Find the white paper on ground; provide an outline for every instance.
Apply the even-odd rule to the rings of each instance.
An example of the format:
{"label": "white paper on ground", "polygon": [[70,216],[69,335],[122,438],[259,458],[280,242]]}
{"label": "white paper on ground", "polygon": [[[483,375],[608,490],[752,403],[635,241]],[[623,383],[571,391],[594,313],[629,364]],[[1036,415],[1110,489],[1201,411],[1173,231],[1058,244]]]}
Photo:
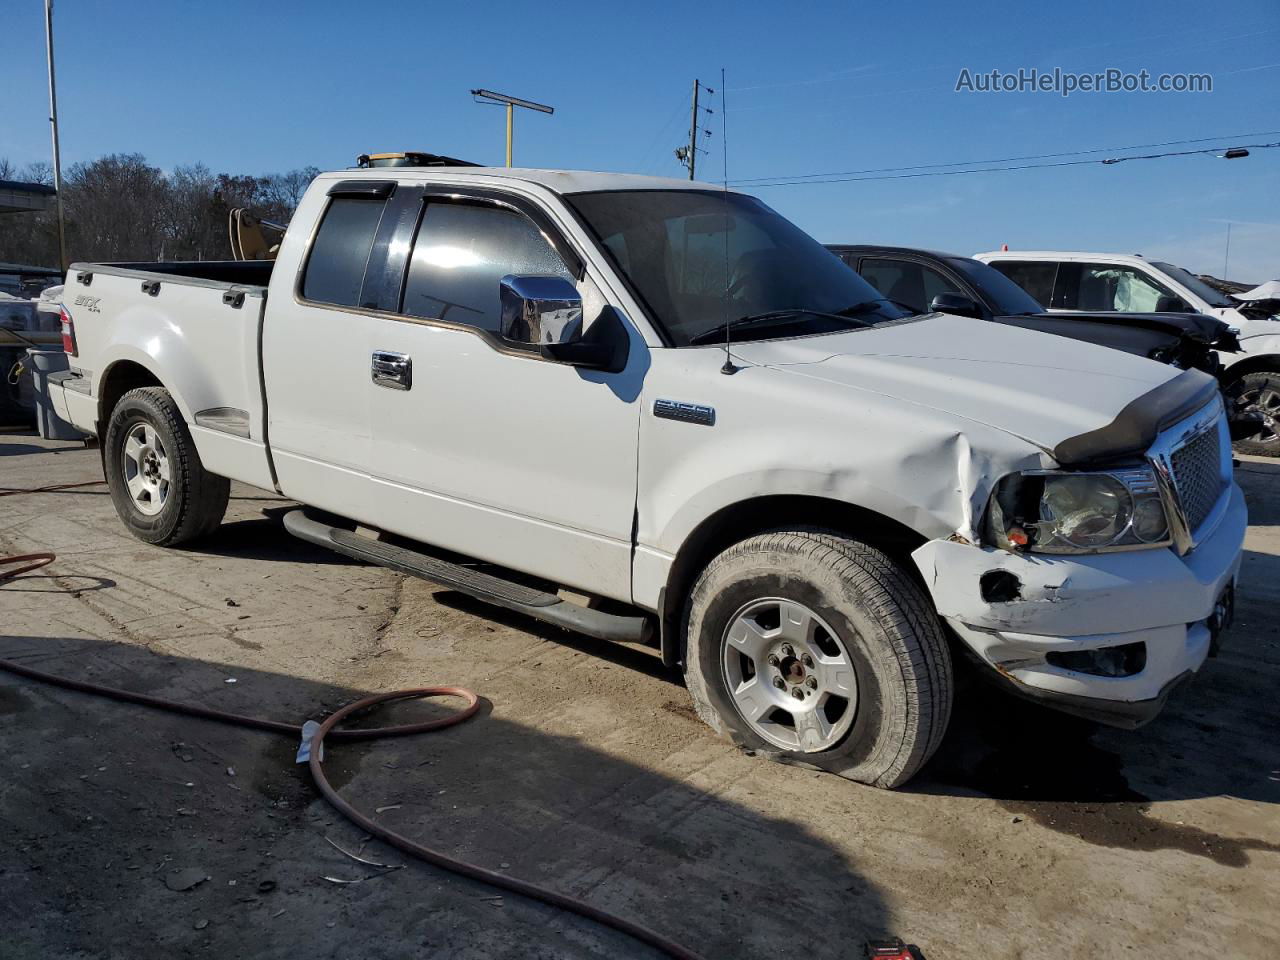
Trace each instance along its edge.
{"label": "white paper on ground", "polygon": [[[298,749],[295,762],[299,764],[310,762],[312,739],[321,726],[317,721],[309,720],[303,723],[301,734],[301,742]],[[319,760],[323,762],[324,756],[322,743],[319,754]]]}

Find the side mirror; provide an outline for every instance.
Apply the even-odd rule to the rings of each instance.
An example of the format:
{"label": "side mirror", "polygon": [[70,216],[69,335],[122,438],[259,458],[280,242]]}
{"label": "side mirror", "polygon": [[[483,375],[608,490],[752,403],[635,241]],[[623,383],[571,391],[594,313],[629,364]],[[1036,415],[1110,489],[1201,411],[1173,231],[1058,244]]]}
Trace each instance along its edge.
{"label": "side mirror", "polygon": [[548,276],[508,275],[500,280],[500,332],[504,338],[538,346],[540,354],[546,359],[578,366],[617,372],[625,367],[630,344],[626,327],[614,308],[608,306],[583,335],[583,299],[572,283],[562,277]]}
{"label": "side mirror", "polygon": [[946,292],[937,294],[930,305],[930,311],[939,312],[978,319],[982,319],[982,312],[978,305],[970,298],[957,293]]}
{"label": "side mirror", "polygon": [[1155,312],[1171,312],[1180,313],[1191,312],[1187,304],[1179,297],[1172,295],[1162,295],[1158,297],[1155,306]]}

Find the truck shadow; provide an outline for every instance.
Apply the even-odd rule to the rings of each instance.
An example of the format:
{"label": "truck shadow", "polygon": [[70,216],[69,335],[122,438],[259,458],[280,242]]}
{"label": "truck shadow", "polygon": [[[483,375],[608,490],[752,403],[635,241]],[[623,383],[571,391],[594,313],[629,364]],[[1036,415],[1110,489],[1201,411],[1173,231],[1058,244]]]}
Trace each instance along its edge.
{"label": "truck shadow", "polygon": [[0,443],[0,457],[31,455],[50,452],[47,449],[36,445],[17,442],[5,441]]}
{"label": "truck shadow", "polygon": [[[187,718],[30,682],[0,672],[0,757],[6,758],[0,817],[7,827],[0,862],[8,893],[0,902],[6,957],[136,955],[138,943],[163,943],[212,956],[331,957],[641,958],[658,954],[593,923],[427,866],[369,840],[319,798],[304,767],[293,762],[297,739]],[[885,898],[846,857],[798,823],[774,818],[567,737],[503,719],[501,703],[493,711],[436,735],[330,746],[325,769],[348,800],[393,828],[452,855],[566,892],[665,932],[707,957],[764,957],[798,950],[815,957],[851,957],[866,939],[892,933]],[[246,714],[297,720],[320,715],[365,692],[280,673],[245,669],[85,638],[11,636],[0,639],[0,655],[41,669]],[[393,707],[364,722],[378,725],[424,718],[449,707],[416,701]],[[353,861],[325,840],[378,863],[406,865],[390,873]],[[778,909],[780,890],[804,891]]]}
{"label": "truck shadow", "polygon": [[1177,849],[1231,866],[1247,865],[1249,850],[1280,851],[1280,846],[1258,839],[1231,837],[1152,815],[1152,803],[1211,797],[1231,797],[1280,805],[1280,764],[1274,746],[1280,739],[1280,717],[1274,708],[1280,665],[1275,656],[1275,583],[1280,581],[1280,558],[1246,550],[1236,622],[1226,635],[1220,655],[1206,662],[1197,676],[1175,692],[1162,714],[1149,725],[1133,732],[1103,727],[1028,703],[967,675],[958,697],[950,728],[937,754],[908,789],[931,794],[995,797],[1017,820],[1024,818],[1101,846],[1144,850]]}
{"label": "truck shadow", "polygon": [[530,635],[607,661],[669,683],[676,687],[683,687],[679,672],[664,667],[655,649],[607,641],[572,632],[519,613],[494,606],[457,591],[441,588],[432,595],[434,600],[444,606],[468,613],[493,623],[516,628]]}
{"label": "truck shadow", "polygon": [[348,566],[366,566],[362,562],[304,541],[287,533],[281,521],[283,514],[294,508],[290,506],[263,509],[263,516],[241,520],[225,522],[212,534],[182,547],[188,552],[226,557],[282,562]]}

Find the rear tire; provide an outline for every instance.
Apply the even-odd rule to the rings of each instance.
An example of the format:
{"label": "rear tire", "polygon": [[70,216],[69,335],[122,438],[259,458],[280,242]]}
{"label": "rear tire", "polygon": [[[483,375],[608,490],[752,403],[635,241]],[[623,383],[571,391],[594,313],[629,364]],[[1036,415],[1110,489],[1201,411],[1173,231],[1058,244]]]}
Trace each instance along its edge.
{"label": "rear tire", "polygon": [[939,620],[921,586],[882,551],[837,534],[798,530],[763,534],[738,543],[715,558],[698,579],[687,604],[686,682],[698,713],[711,727],[749,752],[785,762],[811,766],[878,787],[894,788],[908,781],[935,751],[946,729],[951,710],[953,682],[950,654]]}
{"label": "rear tire", "polygon": [[1224,391],[1231,402],[1239,409],[1257,409],[1267,418],[1263,428],[1256,436],[1236,440],[1232,445],[1237,452],[1258,456],[1280,457],[1280,372],[1263,370],[1247,373],[1230,383]]}
{"label": "rear tire", "polygon": [[174,546],[211,533],[220,525],[229,499],[230,480],[205,472],[189,430],[169,392],[157,386],[132,390],[122,396],[111,413],[106,433],[104,454],[107,478],[113,504],[122,522],[134,536],[145,542],[162,546]]}

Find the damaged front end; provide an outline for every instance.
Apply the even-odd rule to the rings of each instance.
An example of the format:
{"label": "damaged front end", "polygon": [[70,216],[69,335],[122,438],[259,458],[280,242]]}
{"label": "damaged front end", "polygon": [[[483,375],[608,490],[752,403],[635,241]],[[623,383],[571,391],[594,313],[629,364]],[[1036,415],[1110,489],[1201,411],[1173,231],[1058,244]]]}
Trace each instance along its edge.
{"label": "damaged front end", "polygon": [[[1086,455],[1080,469],[1031,470],[1010,474],[995,484],[983,520],[980,546],[953,539],[930,541],[913,553],[940,614],[975,657],[1020,693],[1112,725],[1135,727],[1157,715],[1172,688],[1200,667],[1229,617],[1247,518],[1243,497],[1231,477],[1230,443],[1220,401],[1200,393],[1200,408],[1186,415],[1188,401],[1175,407],[1181,417],[1171,424],[1150,401],[1131,410],[1135,422],[1108,427],[1115,465],[1105,466],[1105,437],[1073,438],[1054,451],[1060,465],[1074,452]],[[1146,444],[1141,455],[1133,454],[1134,443]]]}

